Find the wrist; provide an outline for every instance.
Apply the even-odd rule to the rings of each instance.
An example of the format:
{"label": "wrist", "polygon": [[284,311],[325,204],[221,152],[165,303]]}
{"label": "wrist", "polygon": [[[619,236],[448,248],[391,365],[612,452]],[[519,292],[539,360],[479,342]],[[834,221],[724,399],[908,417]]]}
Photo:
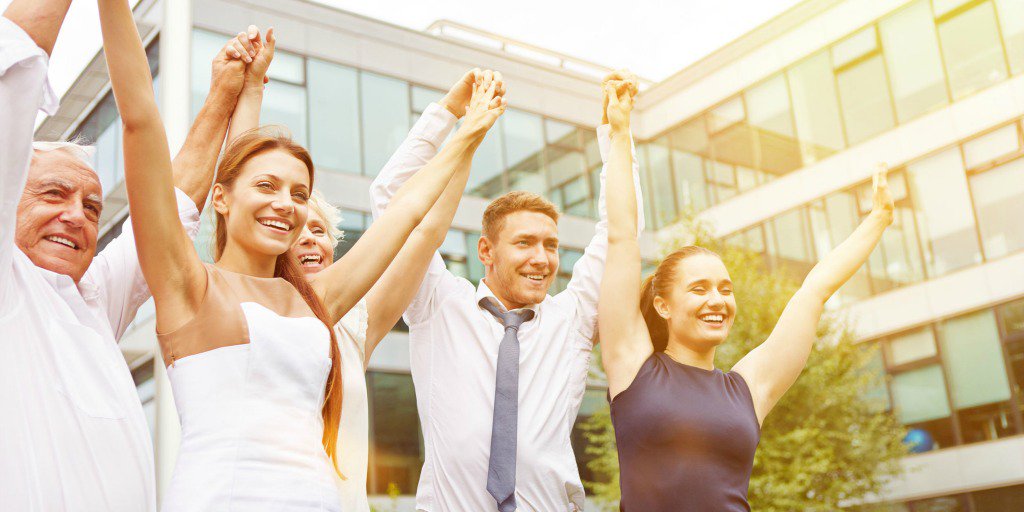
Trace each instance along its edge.
{"label": "wrist", "polygon": [[462,118],[465,112],[465,110],[459,113],[459,109],[451,102],[446,98],[444,98],[437,103],[442,106],[458,119]]}
{"label": "wrist", "polygon": [[885,208],[880,209],[875,207],[868,215],[884,227],[891,225],[894,221],[894,210]]}
{"label": "wrist", "polygon": [[630,126],[619,127],[612,125],[609,131],[609,136],[612,141],[621,140],[629,140],[630,130]]}

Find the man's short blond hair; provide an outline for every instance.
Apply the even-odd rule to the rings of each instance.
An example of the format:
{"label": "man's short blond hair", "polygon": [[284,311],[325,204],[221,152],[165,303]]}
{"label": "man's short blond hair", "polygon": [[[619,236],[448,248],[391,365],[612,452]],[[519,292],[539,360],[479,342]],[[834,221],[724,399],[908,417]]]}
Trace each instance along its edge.
{"label": "man's short blond hair", "polygon": [[310,210],[320,216],[325,221],[327,233],[330,237],[332,242],[332,247],[336,247],[341,239],[344,237],[344,233],[337,225],[342,221],[341,210],[332,204],[317,190],[313,190],[310,195],[307,205]]}
{"label": "man's short blond hair", "polygon": [[493,200],[484,211],[482,225],[482,235],[495,241],[504,226],[504,221],[507,216],[518,211],[530,211],[546,215],[557,223],[560,216],[557,206],[538,194],[525,191],[511,191]]}

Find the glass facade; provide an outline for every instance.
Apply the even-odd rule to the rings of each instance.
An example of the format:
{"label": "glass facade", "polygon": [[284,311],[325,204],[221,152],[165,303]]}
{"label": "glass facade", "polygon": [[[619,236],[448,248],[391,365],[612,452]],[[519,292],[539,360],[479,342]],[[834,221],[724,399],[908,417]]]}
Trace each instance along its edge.
{"label": "glass facade", "polygon": [[[666,142],[688,158],[648,158],[651,175],[669,174],[686,183],[686,187],[675,187],[676,212],[659,212],[651,218],[656,228],[674,222],[687,204],[700,209],[723,202],[774,177],[794,171],[970,95],[1024,71],[1024,3],[1019,0],[975,0],[950,7],[940,0],[917,0],[688,120],[653,138],[647,145],[665,146]],[[651,203],[668,204],[671,193],[646,188]],[[654,148],[646,153],[660,156],[664,149]],[[694,191],[704,197],[694,200]],[[956,255],[970,260],[970,254]],[[959,262],[938,262],[942,266]]]}
{"label": "glass facade", "polygon": [[[835,299],[837,303],[859,299],[904,285],[943,275],[988,260],[996,259],[1021,250],[1024,246],[1024,203],[1024,132],[1019,120],[990,131],[957,145],[926,156],[890,172],[889,183],[896,201],[895,222],[886,232],[864,269],[842,288]],[[817,260],[844,240],[871,209],[871,185],[868,181],[851,188],[834,192],[800,207],[728,236],[726,242],[764,253],[770,268],[788,272],[801,280]]]}
{"label": "glass facade", "polygon": [[919,449],[936,449],[991,440],[1024,433],[1022,421],[1024,372],[1024,298],[1001,305],[951,318],[923,327],[880,339],[894,412],[907,428],[920,430],[928,434],[934,444]]}

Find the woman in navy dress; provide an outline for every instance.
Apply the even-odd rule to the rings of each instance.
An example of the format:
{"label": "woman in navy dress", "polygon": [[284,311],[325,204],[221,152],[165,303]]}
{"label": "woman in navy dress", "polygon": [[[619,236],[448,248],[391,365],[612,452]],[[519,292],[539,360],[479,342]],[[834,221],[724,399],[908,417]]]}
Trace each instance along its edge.
{"label": "woman in navy dress", "polygon": [[611,127],[611,144],[608,168],[608,194],[609,248],[601,292],[603,299],[599,305],[602,359],[607,378],[620,465],[621,508],[630,512],[748,511],[747,491],[763,420],[803,370],[816,338],[816,329],[826,302],[865,262],[893,219],[893,200],[887,186],[884,166],[873,176],[874,209],[853,233],[814,267],[787,305],[768,339],[743,357],[728,373],[714,367],[715,348],[725,341],[738,310],[728,270],[716,253],[693,245],[669,254],[641,285],[635,190],[631,173],[629,123],[633,92],[625,81],[605,84],[607,114]]}

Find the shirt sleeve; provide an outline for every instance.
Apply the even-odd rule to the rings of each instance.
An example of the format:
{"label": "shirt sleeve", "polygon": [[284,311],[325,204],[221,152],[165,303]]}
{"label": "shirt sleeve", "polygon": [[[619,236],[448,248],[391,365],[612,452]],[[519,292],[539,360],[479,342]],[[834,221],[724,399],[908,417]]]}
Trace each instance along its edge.
{"label": "shirt sleeve", "polygon": [[[131,219],[129,218],[124,221],[121,234],[107,245],[95,258],[83,279],[88,281],[96,287],[103,308],[107,315],[115,339],[119,339],[134,318],[137,311],[151,296],[139,263]],[[181,190],[175,189],[179,218],[187,235],[194,240],[199,230],[199,212],[194,202]]]}
{"label": "shirt sleeve", "polygon": [[[442,106],[432,102],[425,110],[395,154],[391,157],[372,184],[370,190],[372,216],[376,219],[384,210],[395,194],[408,179],[427,164],[437,153],[441,145],[456,124],[457,118]],[[406,322],[411,325],[417,323],[428,317],[432,303],[431,298],[443,287],[449,284],[454,284],[459,279],[448,271],[439,253],[435,252],[420,287],[406,311],[404,315]]]}
{"label": "shirt sleeve", "polygon": [[0,15],[0,298],[6,303],[9,285],[14,281],[9,277],[13,268],[13,258],[16,248],[14,236],[16,227],[17,207],[23,193],[31,160],[34,125],[37,113],[41,109],[51,115],[55,113],[58,103],[47,79],[48,59],[46,54],[17,24]]}
{"label": "shirt sleeve", "polygon": [[[606,177],[610,139],[610,125],[602,125],[597,128],[599,148],[603,164],[600,174],[600,188],[598,204],[599,219],[595,227],[595,234],[585,251],[573,268],[572,277],[566,289],[558,298],[562,300],[570,300],[576,308],[577,330],[581,336],[587,339],[593,339],[596,333],[598,297],[608,249],[608,227],[606,203]],[[638,212],[638,235],[643,230],[645,223],[636,149],[631,137],[632,167]]]}
{"label": "shirt sleeve", "polygon": [[[358,350],[360,362],[365,360],[365,347],[366,335],[368,327],[368,312],[366,298],[359,301],[338,323],[339,328],[345,331],[347,335],[352,337],[356,344]],[[339,338],[338,343],[342,342]]]}

